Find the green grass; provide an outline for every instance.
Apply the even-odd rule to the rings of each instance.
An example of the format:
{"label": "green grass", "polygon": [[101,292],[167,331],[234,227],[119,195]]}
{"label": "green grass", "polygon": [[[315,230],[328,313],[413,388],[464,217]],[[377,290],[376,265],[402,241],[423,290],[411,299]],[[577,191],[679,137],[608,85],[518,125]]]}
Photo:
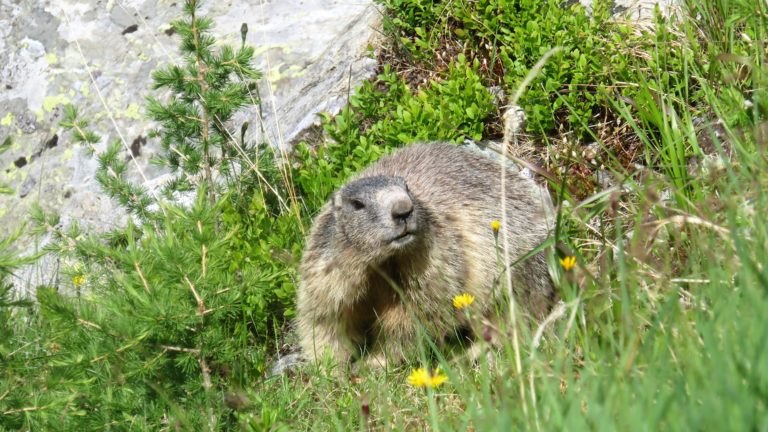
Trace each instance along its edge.
{"label": "green grass", "polygon": [[[767,143],[760,131],[766,121],[765,46],[755,42],[768,28],[767,10],[746,2],[720,2],[715,5],[692,2],[688,6],[718,29],[683,21],[673,36],[659,20],[658,44],[648,53],[658,67],[624,70],[629,83],[635,83],[631,98],[610,98],[603,108],[629,127],[629,135],[642,145],[638,160],[647,168],[637,171],[610,153],[603,162],[621,186],[580,199],[553,185],[569,202],[561,206],[562,225],[557,240],[580,257],[577,268],[567,273],[552,260],[563,303],[563,315],[545,330],[541,345],[533,349],[531,331],[523,327],[522,373],[518,372],[511,342],[499,352],[489,348],[494,364],[474,364],[461,356],[439,362],[432,360],[385,372],[364,370],[350,376],[343,371],[310,368],[293,375],[267,379],[246,392],[254,406],[240,414],[255,429],[368,430],[768,430],[768,323],[761,317],[768,306],[768,276],[764,267],[768,254],[768,227],[761,214],[767,205],[764,149]],[[452,8],[471,8],[468,3],[399,2],[392,15],[399,19],[413,7],[415,20],[427,19],[448,22],[455,19]],[[440,367],[449,375],[449,383],[432,390],[412,388],[405,381],[413,366]],[[399,27],[421,53],[425,33]],[[448,29],[437,27],[426,40],[436,42],[451,37]],[[600,130],[581,125],[609,153],[614,145],[600,139]],[[739,56],[739,62],[720,61],[724,52]],[[699,161],[720,158],[725,162],[711,165]],[[743,71],[740,80],[726,78],[735,71]],[[624,62],[634,62],[626,50]],[[556,167],[564,161],[547,161]]]}
{"label": "green grass", "polygon": [[[78,231],[58,232],[86,266],[92,292],[67,299],[44,287],[37,292],[41,308],[17,308],[7,291],[0,291],[0,362],[0,430],[204,430],[209,429],[294,430],[768,430],[768,272],[767,172],[768,126],[768,7],[750,0],[688,1],[686,7],[695,20],[683,17],[675,26],[659,18],[655,35],[639,35],[610,21],[600,8],[592,19],[579,9],[565,10],[556,2],[388,0],[387,30],[400,60],[356,91],[347,110],[323,123],[331,145],[298,145],[288,182],[245,201],[226,201],[209,208],[202,197],[192,210],[173,209],[141,238],[131,238],[132,228],[110,239],[82,240]],[[511,95],[537,60],[554,45],[564,49],[548,61],[519,102],[531,121],[526,139],[560,206],[554,238],[558,252],[550,267],[562,301],[541,329],[517,322],[502,330],[505,342],[500,350],[480,344],[486,352],[476,364],[457,351],[439,354],[426,339],[416,348],[418,362],[384,371],[321,362],[272,378],[261,373],[269,364],[263,355],[284,342],[275,330],[286,322],[303,226],[336,185],[389,150],[413,141],[497,137],[499,128],[487,86],[498,84]],[[414,367],[440,368],[449,380],[435,389],[413,388],[406,380]],[[9,252],[9,242],[0,242],[0,275],[4,277],[21,263]],[[190,274],[212,313],[202,314],[181,274]],[[280,193],[300,198],[302,216],[280,212]],[[142,305],[146,277],[154,289],[167,289],[172,297]],[[578,266],[566,272],[556,258],[576,255]],[[429,68],[425,82],[408,74]],[[585,143],[593,141],[596,155],[586,156]],[[599,185],[597,174],[611,178],[612,186]],[[453,61],[437,58],[436,52],[449,52]],[[512,343],[512,328],[520,335],[519,347]],[[187,346],[202,347],[203,353],[183,350]],[[199,264],[208,251],[217,256]],[[279,183],[278,173],[266,177]]]}
{"label": "green grass", "polygon": [[[450,382],[431,392],[406,385],[407,368],[386,373],[364,372],[353,379],[338,380],[326,370],[305,369],[299,375],[269,379],[246,392],[255,406],[241,415],[246,418],[261,412],[260,426],[315,430],[389,429],[480,430],[552,429],[583,430],[764,430],[768,427],[768,326],[762,316],[768,305],[768,285],[761,265],[767,256],[767,224],[747,215],[735,198],[724,213],[707,215],[721,220],[728,233],[689,224],[669,230],[689,238],[685,241],[663,241],[645,256],[649,232],[636,231],[628,243],[626,251],[617,238],[618,248],[610,253],[603,248],[602,280],[578,283],[564,289],[565,315],[547,332],[540,349],[531,350],[530,337],[524,337],[523,374],[517,374],[511,347],[500,353],[492,368],[463,361],[442,363]],[[676,251],[661,251],[675,244],[685,243],[686,260],[668,269],[670,261],[678,259]],[[731,188],[744,183],[725,181],[723,192],[738,193]],[[765,194],[750,202],[756,208],[765,208]],[[367,404],[371,415],[363,414]]]}

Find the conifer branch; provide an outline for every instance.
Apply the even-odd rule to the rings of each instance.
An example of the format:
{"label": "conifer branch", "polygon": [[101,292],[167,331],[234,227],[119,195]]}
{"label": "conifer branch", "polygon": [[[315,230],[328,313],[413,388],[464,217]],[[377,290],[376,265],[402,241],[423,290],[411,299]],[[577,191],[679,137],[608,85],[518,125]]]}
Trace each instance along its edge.
{"label": "conifer branch", "polygon": [[205,277],[206,275],[206,270],[207,268],[206,263],[207,253],[207,249],[206,245],[202,245],[201,248],[201,260],[202,276]]}
{"label": "conifer branch", "polygon": [[205,313],[206,309],[203,299],[200,296],[192,283],[187,276],[183,276],[195,298],[198,305],[198,312],[201,316]]}
{"label": "conifer branch", "polygon": [[150,292],[147,281],[142,272],[139,266],[138,262],[134,261],[134,266],[142,282],[145,292],[149,293]]}
{"label": "conifer branch", "polygon": [[212,204],[215,200],[211,170],[209,163],[209,124],[208,111],[205,107],[204,98],[208,91],[208,85],[204,77],[208,70],[202,58],[200,43],[200,36],[198,28],[198,22],[196,18],[196,11],[197,5],[195,0],[189,0],[191,20],[191,31],[194,45],[197,68],[196,78],[200,89],[200,98],[203,103],[202,117],[201,121],[202,125],[202,140],[204,159],[205,178],[208,185],[208,198]]}

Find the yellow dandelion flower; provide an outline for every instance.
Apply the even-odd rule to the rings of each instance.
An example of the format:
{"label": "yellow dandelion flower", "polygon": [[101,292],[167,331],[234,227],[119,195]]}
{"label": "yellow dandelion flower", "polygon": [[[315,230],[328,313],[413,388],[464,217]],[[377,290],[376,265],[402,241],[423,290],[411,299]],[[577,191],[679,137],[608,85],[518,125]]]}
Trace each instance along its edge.
{"label": "yellow dandelion flower", "polygon": [[418,368],[414,369],[407,379],[408,384],[415,387],[424,387],[430,384],[431,377],[428,371],[424,368]]}
{"label": "yellow dandelion flower", "polygon": [[498,234],[498,231],[499,233],[501,223],[497,220],[493,220],[491,223],[491,227],[494,233],[494,234]]}
{"label": "yellow dandelion flower", "polygon": [[418,368],[413,370],[407,379],[408,384],[415,387],[429,387],[434,388],[446,382],[448,378],[437,369],[434,374],[429,372],[426,368]]}
{"label": "yellow dandelion flower", "polygon": [[558,260],[565,271],[569,271],[575,266],[576,262],[576,257],[574,256],[567,256]]}
{"label": "yellow dandelion flower", "polygon": [[72,283],[77,287],[78,287],[84,284],[86,280],[84,276],[82,275],[77,275],[72,278]]}
{"label": "yellow dandelion flower", "polygon": [[456,295],[453,299],[453,306],[457,309],[463,309],[469,306],[473,303],[475,298],[469,294],[465,293],[460,295]]}
{"label": "yellow dandelion flower", "polygon": [[448,377],[444,374],[440,373],[439,369],[431,376],[430,385],[433,389],[434,388],[444,383],[448,380]]}

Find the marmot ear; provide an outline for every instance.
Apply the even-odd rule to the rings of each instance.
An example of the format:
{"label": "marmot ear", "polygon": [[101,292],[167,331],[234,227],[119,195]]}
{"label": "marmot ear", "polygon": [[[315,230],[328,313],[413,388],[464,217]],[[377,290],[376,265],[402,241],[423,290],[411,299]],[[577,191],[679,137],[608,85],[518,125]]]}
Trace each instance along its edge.
{"label": "marmot ear", "polygon": [[331,198],[331,200],[333,204],[334,209],[339,210],[342,206],[342,201],[341,194],[339,191],[335,191],[337,192],[334,192]]}

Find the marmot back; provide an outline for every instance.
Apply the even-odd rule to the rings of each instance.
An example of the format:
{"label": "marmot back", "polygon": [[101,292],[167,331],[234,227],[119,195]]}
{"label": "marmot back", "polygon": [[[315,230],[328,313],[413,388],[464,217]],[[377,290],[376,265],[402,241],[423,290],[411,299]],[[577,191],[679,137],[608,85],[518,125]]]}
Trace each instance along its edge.
{"label": "marmot back", "polygon": [[[498,244],[507,236],[512,263],[535,248],[548,236],[549,199],[533,180],[521,175],[519,171],[471,150],[447,144],[420,144],[402,149],[370,166],[337,191],[316,218],[301,262],[297,307],[300,346],[307,357],[316,358],[327,349],[341,362],[363,354],[369,363],[397,362],[414,354],[420,325],[437,343],[466,325],[463,313],[457,313],[452,306],[453,296],[466,293],[474,296],[473,310],[488,317],[496,310],[494,302],[501,297],[497,280],[497,240],[491,227],[492,220],[501,221],[501,169],[506,169],[506,225],[500,228]],[[543,252],[511,268],[516,301],[535,318],[542,318],[551,305],[554,295]]]}

